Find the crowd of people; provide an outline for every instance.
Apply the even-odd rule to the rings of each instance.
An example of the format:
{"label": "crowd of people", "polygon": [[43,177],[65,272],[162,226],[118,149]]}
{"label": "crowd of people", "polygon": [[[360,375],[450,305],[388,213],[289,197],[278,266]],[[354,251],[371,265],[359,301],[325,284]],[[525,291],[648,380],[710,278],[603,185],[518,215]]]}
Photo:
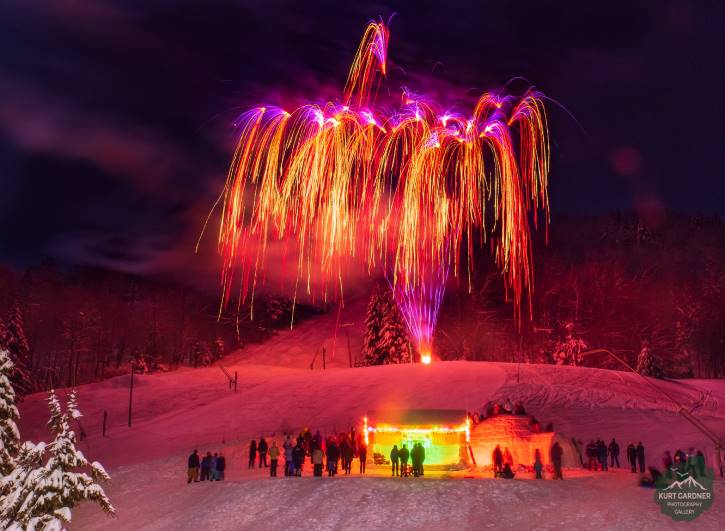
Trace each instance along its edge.
{"label": "crowd of people", "polygon": [[[319,430],[314,433],[306,427],[295,439],[291,434],[284,434],[284,441],[281,448],[273,440],[271,448],[263,437],[258,441],[252,440],[249,446],[249,461],[248,468],[262,467],[270,467],[270,476],[277,476],[278,465],[280,457],[284,457],[284,476],[289,477],[298,477],[302,476],[306,461],[310,462],[314,476],[321,477],[326,470],[328,477],[336,476],[339,472],[348,475],[352,473],[352,467],[354,459],[359,459],[358,469],[360,474],[364,474],[366,470],[367,448],[361,434],[356,432],[355,428],[351,428],[349,432],[323,438]],[[269,456],[269,466],[266,460]]]}
{"label": "crowd of people", "polygon": [[199,457],[198,450],[195,449],[188,458],[187,483],[203,481],[219,481],[224,480],[224,476],[226,465],[226,460],[223,453],[213,453],[209,452],[202,458]]}
{"label": "crowd of people", "polygon": [[[390,453],[390,459],[392,470],[392,476],[405,477],[412,475],[416,477],[424,475],[425,449],[421,443],[414,443],[410,450],[407,448],[407,444],[403,443],[400,449],[395,444]],[[410,459],[412,465],[407,465]]]}

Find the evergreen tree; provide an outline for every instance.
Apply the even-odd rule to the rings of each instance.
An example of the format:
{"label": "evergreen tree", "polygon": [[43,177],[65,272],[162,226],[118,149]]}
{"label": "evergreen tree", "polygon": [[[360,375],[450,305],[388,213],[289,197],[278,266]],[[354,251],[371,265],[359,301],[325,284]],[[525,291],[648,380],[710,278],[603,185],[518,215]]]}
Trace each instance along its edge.
{"label": "evergreen tree", "polygon": [[7,476],[13,469],[20,445],[19,441],[20,435],[16,424],[19,414],[15,402],[15,393],[9,378],[13,369],[13,364],[7,351],[0,349],[0,475]]}
{"label": "evergreen tree", "polygon": [[[46,446],[26,443],[21,450],[15,470],[2,482],[10,484],[12,492],[1,504],[0,523],[11,529],[34,529],[53,530],[60,529],[71,520],[71,509],[81,501],[88,500],[98,503],[104,511],[114,516],[115,510],[97,481],[111,479],[98,462],[89,463],[83,455],[75,446],[75,433],[70,427],[71,420],[82,416],[77,408],[75,391],[71,393],[64,413],[53,390],[48,399],[50,418],[48,424],[55,437],[52,443]],[[41,467],[43,455],[46,451],[49,455],[47,462]]]}
{"label": "evergreen tree", "polygon": [[13,372],[10,379],[14,387],[18,402],[23,400],[24,396],[32,392],[32,383],[29,368],[29,345],[25,334],[22,313],[19,305],[16,303],[10,312],[5,323],[3,336],[0,340],[5,349],[9,351],[11,359],[14,365]]}
{"label": "evergreen tree", "polygon": [[642,345],[640,352],[637,359],[637,366],[636,368],[637,372],[643,376],[648,376],[656,378],[663,378],[664,374],[659,359],[651,350],[647,341],[644,341]]}
{"label": "evergreen tree", "polygon": [[27,529],[62,529],[60,518],[38,516],[33,512],[36,499],[36,494],[45,478],[45,469],[43,465],[43,459],[46,447],[45,443],[34,444],[28,441],[21,446],[12,471],[0,480],[0,491],[2,495],[0,505],[0,527],[7,530],[20,531]]}
{"label": "evergreen tree", "polygon": [[410,362],[410,350],[407,335],[407,329],[390,289],[386,286],[378,284],[373,291],[368,306],[365,323],[366,327],[363,345],[363,357],[361,365],[374,365],[404,363]]}

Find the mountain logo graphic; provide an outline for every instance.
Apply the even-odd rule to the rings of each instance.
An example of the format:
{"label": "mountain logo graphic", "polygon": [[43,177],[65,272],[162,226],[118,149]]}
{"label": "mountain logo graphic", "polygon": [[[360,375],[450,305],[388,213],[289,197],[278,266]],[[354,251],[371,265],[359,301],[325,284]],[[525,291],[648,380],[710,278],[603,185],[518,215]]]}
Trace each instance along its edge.
{"label": "mountain logo graphic", "polygon": [[[668,471],[665,475],[658,477],[656,483],[655,501],[660,507],[661,512],[676,521],[688,521],[693,520],[713,505],[713,485],[714,473],[712,469],[708,469],[706,474],[700,474],[695,477],[687,471],[681,469]],[[673,477],[671,472],[675,473]]]}
{"label": "mountain logo graphic", "polygon": [[667,487],[662,490],[664,491],[671,490],[676,488],[681,490],[687,488],[698,488],[703,491],[707,491],[708,489],[700,483],[693,478],[692,476],[688,476],[687,479],[680,481],[676,481],[671,484]]}

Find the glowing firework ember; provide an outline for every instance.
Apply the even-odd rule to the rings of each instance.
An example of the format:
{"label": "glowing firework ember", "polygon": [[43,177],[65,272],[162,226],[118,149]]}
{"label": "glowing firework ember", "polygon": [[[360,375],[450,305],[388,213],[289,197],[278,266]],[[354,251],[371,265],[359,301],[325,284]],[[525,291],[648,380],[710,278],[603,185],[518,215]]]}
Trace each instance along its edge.
{"label": "glowing firework ember", "polygon": [[530,293],[533,285],[529,214],[543,209],[548,221],[547,187],[549,152],[546,118],[541,95],[531,89],[520,97],[484,93],[468,116],[447,111],[437,102],[404,90],[396,111],[385,113],[375,104],[380,81],[385,76],[389,30],[382,22],[369,24],[358,49],[340,102],[302,106],[291,111],[268,107],[254,108],[238,118],[239,138],[222,196],[223,210],[218,245],[223,258],[222,281],[224,306],[228,303],[233,285],[239,281],[240,302],[254,292],[260,272],[265,268],[268,241],[294,242],[296,254],[295,299],[302,279],[305,292],[311,293],[314,278],[323,288],[322,296],[342,296],[343,278],[351,262],[363,263],[369,272],[381,271],[388,279],[420,353],[430,355],[434,330],[449,271],[458,276],[463,255],[468,273],[473,266],[474,244],[482,245],[490,234],[495,258],[504,275],[506,287],[511,290],[517,317],[524,292]]}

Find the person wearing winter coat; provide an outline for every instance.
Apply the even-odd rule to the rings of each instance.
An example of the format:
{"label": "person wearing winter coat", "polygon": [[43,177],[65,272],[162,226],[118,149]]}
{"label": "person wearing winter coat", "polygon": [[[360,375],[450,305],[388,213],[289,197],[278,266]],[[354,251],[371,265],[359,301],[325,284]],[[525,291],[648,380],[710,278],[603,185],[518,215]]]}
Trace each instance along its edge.
{"label": "person wearing winter coat", "polygon": [[607,452],[608,452],[606,444],[600,438],[597,442],[597,454],[600,467],[602,471],[608,471],[607,458]]}
{"label": "person wearing winter coat", "polygon": [[212,456],[210,452],[207,452],[206,456],[202,459],[201,466],[201,481],[204,481],[210,479],[210,472],[212,464]]}
{"label": "person wearing winter coat", "polygon": [[397,445],[394,445],[391,451],[390,456],[391,463],[392,467],[392,476],[400,475],[399,460],[399,451]]}
{"label": "person wearing winter coat", "polygon": [[597,445],[592,439],[587,445],[586,450],[586,454],[588,461],[588,469],[591,471],[597,471],[598,467],[597,466]]}
{"label": "person wearing winter coat", "polygon": [[322,477],[323,465],[323,459],[324,455],[320,445],[313,441],[313,448],[312,452],[311,461],[313,465],[313,473],[315,477]]}
{"label": "person wearing winter coat", "polygon": [[406,444],[403,444],[401,449],[398,451],[398,455],[400,462],[400,477],[408,477],[409,473],[408,472],[408,465],[407,465],[410,454],[409,450],[407,449]]}
{"label": "person wearing winter coat", "polygon": [[644,473],[645,469],[645,451],[644,447],[640,441],[636,448],[636,458],[639,468],[640,473]]}
{"label": "person wearing winter coat", "polygon": [[365,474],[366,468],[366,464],[367,448],[362,441],[358,448],[359,464],[359,474]]}
{"label": "person wearing winter coat", "polygon": [[298,477],[302,477],[302,471],[306,453],[303,443],[298,443],[298,445],[293,449],[292,460],[294,464],[294,476]]}
{"label": "person wearing winter coat", "polygon": [[292,444],[291,440],[288,435],[288,437],[284,444],[285,470],[285,476],[289,477],[293,476],[295,471],[293,454],[295,446]]}
{"label": "person wearing winter coat", "polygon": [[280,450],[276,441],[272,441],[272,445],[269,449],[270,465],[270,477],[277,477],[278,458],[279,460]]}
{"label": "person wearing winter coat", "polygon": [[327,443],[326,450],[327,465],[328,477],[336,476],[337,469],[337,465],[340,455],[339,448],[334,440],[329,439]]}
{"label": "person wearing winter coat", "polygon": [[507,398],[503,406],[504,415],[505,414],[512,414],[514,410],[513,405],[510,399],[508,398]]}
{"label": "person wearing winter coat", "polygon": [[513,479],[515,476],[510,465],[507,462],[504,466],[504,468],[502,473],[502,477],[506,479]]}
{"label": "person wearing winter coat", "polygon": [[627,448],[627,458],[631,468],[631,473],[636,473],[636,469],[637,451],[635,445],[632,443],[630,443]]}
{"label": "person wearing winter coat", "polygon": [[608,447],[608,452],[610,456],[610,467],[614,467],[616,462],[616,467],[619,468],[620,466],[618,458],[620,450],[619,446],[615,439],[613,438]]}
{"label": "person wearing winter coat", "polygon": [[191,483],[192,481],[197,482],[199,481],[199,474],[200,462],[197,449],[196,448],[188,458],[187,477],[187,483]]}
{"label": "person wearing winter coat", "polygon": [[563,479],[562,472],[562,464],[563,450],[558,442],[554,442],[550,451],[551,455],[551,459],[554,469],[554,479]]}
{"label": "person wearing winter coat", "polygon": [[503,470],[503,454],[501,450],[500,445],[497,445],[493,452],[492,456],[492,460],[494,465],[494,473],[495,477],[501,474]]}
{"label": "person wearing winter coat", "polygon": [[257,447],[259,455],[259,466],[260,468],[264,467],[268,467],[267,460],[268,444],[263,437],[261,437]]}
{"label": "person wearing winter coat", "polygon": [[255,440],[252,440],[250,444],[249,451],[249,461],[248,468],[250,469],[254,468],[256,459],[257,451],[257,445]]}
{"label": "person wearing winter coat", "polygon": [[215,478],[219,481],[223,481],[225,476],[226,463],[224,454],[220,452],[217,458],[216,465],[216,474]]}
{"label": "person wearing winter coat", "polygon": [[536,479],[543,479],[542,473],[543,469],[543,464],[541,460],[541,453],[539,449],[535,449],[535,461],[533,467],[536,475]]}
{"label": "person wearing winter coat", "polygon": [[345,467],[345,474],[347,475],[351,474],[352,461],[354,457],[354,450],[353,446],[348,442],[342,449],[344,465]]}
{"label": "person wearing winter coat", "polygon": [[211,459],[211,464],[209,472],[209,477],[210,481],[215,481],[218,479],[217,470],[218,454],[214,453]]}
{"label": "person wearing winter coat", "polygon": [[417,478],[420,474],[420,447],[419,443],[414,443],[414,444],[410,451],[410,458],[412,466],[413,476]]}
{"label": "person wearing winter coat", "polygon": [[424,447],[420,442],[419,444],[419,457],[418,455],[419,462],[418,467],[419,471],[419,475],[424,476],[425,449]]}

